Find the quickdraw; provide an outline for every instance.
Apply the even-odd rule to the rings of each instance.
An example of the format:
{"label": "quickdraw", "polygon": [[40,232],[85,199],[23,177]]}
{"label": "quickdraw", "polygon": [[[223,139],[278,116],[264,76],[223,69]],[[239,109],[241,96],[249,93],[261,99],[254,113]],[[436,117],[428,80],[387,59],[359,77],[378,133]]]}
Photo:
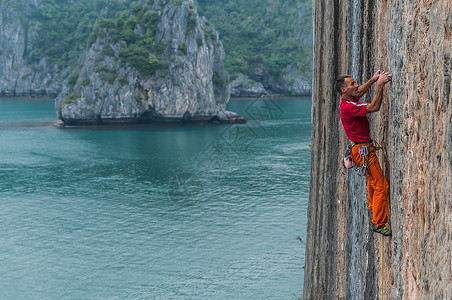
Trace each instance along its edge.
{"label": "quickdraw", "polygon": [[370,170],[369,172],[368,165],[369,145],[362,145],[360,146],[359,147],[359,153],[360,157],[361,165],[356,167],[357,173],[360,176],[364,176],[368,177],[370,174]]}

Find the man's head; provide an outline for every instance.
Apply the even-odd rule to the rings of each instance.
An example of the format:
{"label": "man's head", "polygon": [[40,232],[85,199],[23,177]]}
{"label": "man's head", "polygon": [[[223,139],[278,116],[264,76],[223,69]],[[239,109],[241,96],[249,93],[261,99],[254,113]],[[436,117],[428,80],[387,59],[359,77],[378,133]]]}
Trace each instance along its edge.
{"label": "man's head", "polygon": [[353,79],[351,76],[347,75],[338,78],[336,82],[336,90],[341,94],[344,99],[353,99],[359,96],[359,89],[358,91],[359,86]]}

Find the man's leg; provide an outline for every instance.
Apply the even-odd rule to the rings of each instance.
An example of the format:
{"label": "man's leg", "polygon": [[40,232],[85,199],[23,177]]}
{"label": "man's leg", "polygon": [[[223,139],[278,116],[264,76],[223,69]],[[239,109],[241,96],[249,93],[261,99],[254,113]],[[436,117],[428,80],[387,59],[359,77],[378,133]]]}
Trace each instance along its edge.
{"label": "man's leg", "polygon": [[387,199],[389,192],[389,186],[384,176],[377,158],[373,147],[372,146],[369,155],[369,163],[368,167],[370,172],[370,176],[368,178],[368,183],[373,189],[372,205],[373,217],[372,223],[376,226],[379,227],[387,222]]}
{"label": "man's leg", "polygon": [[368,196],[369,204],[368,208],[371,212],[373,209],[373,200],[374,188],[373,188],[370,180],[367,180]]}
{"label": "man's leg", "polygon": [[[369,202],[368,208],[371,212],[373,209],[374,189],[371,178],[369,176],[367,179],[368,194],[368,198]],[[362,164],[361,157],[359,153],[359,149],[360,145],[354,145],[351,150],[353,160],[354,160],[355,165],[359,166]],[[369,147],[369,153],[371,148],[370,144],[369,143],[364,145]],[[369,154],[368,160],[369,162],[371,161],[370,156],[370,152]]]}

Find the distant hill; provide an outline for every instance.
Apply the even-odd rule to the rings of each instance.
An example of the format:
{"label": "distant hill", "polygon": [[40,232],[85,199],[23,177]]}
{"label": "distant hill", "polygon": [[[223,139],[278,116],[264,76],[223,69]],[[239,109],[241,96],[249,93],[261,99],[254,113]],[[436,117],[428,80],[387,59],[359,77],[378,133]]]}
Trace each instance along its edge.
{"label": "distant hill", "polygon": [[31,19],[38,21],[40,25],[37,37],[33,41],[33,49],[28,58],[31,62],[37,62],[40,58],[45,57],[48,61],[61,67],[75,66],[80,55],[88,46],[88,38],[92,32],[96,22],[105,18],[113,18],[118,17],[121,13],[129,9],[132,0],[42,0],[39,6],[35,6],[31,3],[32,9],[30,15]]}
{"label": "distant hill", "polygon": [[261,74],[263,70],[269,74],[271,80],[282,83],[287,66],[292,65],[298,74],[310,74],[312,70],[312,5],[310,0],[230,0],[226,1],[196,0],[199,13],[211,21],[219,32],[227,55],[225,61],[226,69],[232,74],[242,73],[257,81],[261,80]]}

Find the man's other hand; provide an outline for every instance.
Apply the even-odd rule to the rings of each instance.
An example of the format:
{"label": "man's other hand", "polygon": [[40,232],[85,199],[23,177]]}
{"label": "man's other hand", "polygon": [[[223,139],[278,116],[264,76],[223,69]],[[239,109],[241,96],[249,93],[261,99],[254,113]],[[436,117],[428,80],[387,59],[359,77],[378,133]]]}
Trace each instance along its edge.
{"label": "man's other hand", "polygon": [[387,72],[383,72],[379,74],[377,85],[384,85],[390,81],[392,80],[392,73]]}
{"label": "man's other hand", "polygon": [[380,70],[379,70],[372,76],[371,80],[374,82],[376,82],[379,78],[380,74]]}

